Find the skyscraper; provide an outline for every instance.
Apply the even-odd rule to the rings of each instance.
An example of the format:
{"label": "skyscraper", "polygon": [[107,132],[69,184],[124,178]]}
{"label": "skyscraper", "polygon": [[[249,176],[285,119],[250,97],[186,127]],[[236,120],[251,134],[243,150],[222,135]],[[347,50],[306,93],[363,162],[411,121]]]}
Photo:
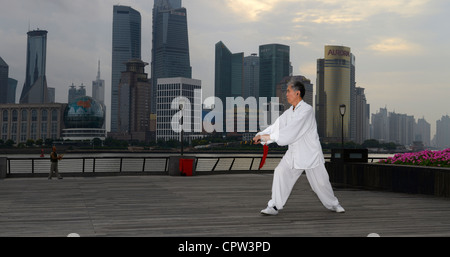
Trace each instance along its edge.
{"label": "skyscraper", "polygon": [[[200,80],[185,78],[164,78],[158,80],[157,89],[158,94],[157,115],[157,121],[156,140],[181,140],[181,127],[184,135],[183,139],[190,142],[194,139],[202,138],[204,136],[201,134],[202,128],[202,97],[201,82]],[[173,103],[177,106],[183,104],[182,111],[172,108]],[[182,122],[180,122],[181,118],[182,114]],[[179,102],[174,102],[174,100]]]}
{"label": "skyscraper", "polygon": [[223,42],[219,41],[221,42],[216,43],[215,48],[215,96],[218,97],[224,104],[226,97],[231,97],[231,64],[232,54],[230,50],[226,46]]}
{"label": "skyscraper", "polygon": [[408,146],[412,144],[415,138],[414,130],[416,125],[414,116],[412,116],[405,114],[399,114],[394,112],[389,112],[389,142],[393,142],[404,146]]}
{"label": "skyscraper", "polygon": [[326,117],[326,102],[327,96],[324,89],[324,79],[325,71],[324,73],[325,59],[318,59],[317,62],[316,86],[315,107],[315,112],[317,124],[318,133],[321,138],[325,135]]}
{"label": "skyscraper", "polygon": [[341,133],[342,119],[339,108],[341,104],[346,104],[346,112],[344,116],[344,137],[347,141],[351,136],[351,117],[355,110],[352,106],[352,102],[355,92],[352,85],[352,65],[354,62],[349,47],[341,46],[325,46],[325,58],[317,60],[317,78],[316,115],[318,123],[318,128],[319,136],[324,140],[328,142],[340,142],[342,135]]}
{"label": "skyscraper", "polygon": [[440,149],[445,149],[450,148],[450,115],[446,115],[441,117],[441,119],[436,121],[436,147]]}
{"label": "skyscraper", "polygon": [[9,67],[7,63],[0,57],[0,93],[1,91],[0,98],[0,104],[4,104],[7,103],[8,87]]}
{"label": "skyscraper", "polygon": [[46,75],[46,62],[47,40],[47,36],[48,32],[44,30],[34,30],[27,33],[28,36],[27,45],[26,77],[20,99],[20,103],[48,103],[48,97]]}
{"label": "skyscraper", "polygon": [[276,85],[285,77],[290,75],[290,47],[285,45],[277,44],[269,44],[265,45],[261,45],[259,48],[260,64],[260,78],[259,97],[266,97],[270,102],[270,98],[276,96]]}
{"label": "skyscraper", "polygon": [[47,90],[48,94],[47,98],[48,96],[48,103],[55,103],[56,101],[56,89],[51,87],[48,87]]}
{"label": "skyscraper", "polygon": [[258,99],[259,97],[259,76],[260,64],[260,60],[259,56],[255,53],[244,58],[244,77],[243,96],[245,99],[249,97],[254,97]]}
{"label": "skyscraper", "polygon": [[[237,53],[233,54],[226,46],[222,41],[221,41],[216,44],[215,49],[215,96],[219,98],[222,102],[222,104],[226,104],[226,98],[229,97],[235,98],[236,97],[243,96],[244,71],[243,67],[244,57],[244,53]],[[223,112],[223,117],[225,121],[226,113],[226,112]],[[222,131],[226,131],[225,127],[226,125],[224,121],[223,125],[224,130]]]}
{"label": "skyscraper", "polygon": [[68,101],[69,105],[71,103],[77,98],[84,96],[86,96],[86,90],[84,85],[82,83],[81,86],[80,85],[79,89],[76,89],[75,85],[72,83],[68,92]]}
{"label": "skyscraper", "polygon": [[[192,69],[190,65],[189,42],[188,37],[187,14],[187,10],[181,7],[181,0],[155,0],[153,11],[153,26],[151,71],[152,85],[152,99],[156,99],[157,95],[157,89],[156,87],[158,78],[173,78],[177,77],[192,78]],[[156,113],[156,101],[152,101],[151,113]]]}
{"label": "skyscraper", "polygon": [[111,96],[111,131],[115,133],[118,129],[118,88],[122,71],[126,71],[126,67],[125,63],[131,59],[141,59],[141,16],[139,12],[128,6],[115,5],[113,9],[112,53]]}
{"label": "skyscraper", "polygon": [[371,117],[372,123],[372,127],[371,138],[374,139],[387,143],[390,142],[389,139],[389,121],[388,112],[387,108],[380,108],[380,109],[376,114],[372,114],[372,119]]}
{"label": "skyscraper", "polygon": [[101,80],[100,63],[100,59],[98,62],[98,70],[96,80],[92,82],[92,97],[98,101],[102,104],[105,105],[105,82],[102,78]]}
{"label": "skyscraper", "polygon": [[12,78],[8,78],[8,84],[7,99],[7,103],[11,103],[15,104],[16,102],[16,91],[18,82],[17,80]]}
{"label": "skyscraper", "polygon": [[150,140],[149,134],[150,130],[150,109],[151,103],[150,90],[151,86],[145,68],[148,64],[139,59],[132,59],[126,63],[127,70],[123,72],[119,86],[118,132],[126,133],[132,136],[131,139],[134,140],[149,142]]}
{"label": "skyscraper", "polygon": [[358,133],[357,129],[357,125],[359,121],[357,120],[359,116],[358,115],[357,113],[358,111],[356,107],[357,105],[357,96],[358,92],[356,88],[356,57],[351,52],[350,54],[350,110],[349,115],[350,113],[349,135],[349,139],[352,141],[357,141]]}
{"label": "skyscraper", "polygon": [[235,97],[243,95],[243,83],[244,79],[243,68],[243,53],[237,53],[233,54],[226,46],[222,41],[221,41],[216,44],[215,63],[215,96],[221,99],[224,104],[227,97]]}
{"label": "skyscraper", "polygon": [[366,96],[364,92],[365,89],[360,87],[356,87],[355,90],[356,95],[355,100],[354,109],[356,110],[355,119],[355,126],[356,133],[354,141],[357,143],[362,144],[365,140],[369,139],[370,133],[369,123],[370,115],[370,106],[367,102]]}
{"label": "skyscraper", "polygon": [[415,134],[415,141],[423,141],[421,142],[425,145],[423,146],[431,146],[431,141],[430,143],[431,135],[431,125],[424,119],[426,118],[419,118],[417,122],[417,124]]}

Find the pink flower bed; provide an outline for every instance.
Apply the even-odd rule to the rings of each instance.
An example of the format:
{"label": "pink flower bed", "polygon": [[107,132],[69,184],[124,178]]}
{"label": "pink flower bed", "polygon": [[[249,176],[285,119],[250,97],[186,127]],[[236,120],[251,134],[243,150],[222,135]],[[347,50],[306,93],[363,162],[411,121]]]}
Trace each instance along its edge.
{"label": "pink flower bed", "polygon": [[393,157],[390,157],[384,160],[380,160],[379,163],[389,164],[410,165],[423,166],[446,167],[450,167],[450,148],[440,151],[433,151],[427,150],[419,152],[399,154],[397,154]]}

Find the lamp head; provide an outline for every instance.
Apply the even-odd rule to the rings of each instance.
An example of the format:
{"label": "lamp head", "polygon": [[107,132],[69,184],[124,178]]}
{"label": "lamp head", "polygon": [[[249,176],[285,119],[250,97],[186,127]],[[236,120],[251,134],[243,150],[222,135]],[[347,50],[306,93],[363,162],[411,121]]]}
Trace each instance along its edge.
{"label": "lamp head", "polygon": [[341,116],[344,116],[346,111],[346,105],[345,104],[341,104],[339,108]]}

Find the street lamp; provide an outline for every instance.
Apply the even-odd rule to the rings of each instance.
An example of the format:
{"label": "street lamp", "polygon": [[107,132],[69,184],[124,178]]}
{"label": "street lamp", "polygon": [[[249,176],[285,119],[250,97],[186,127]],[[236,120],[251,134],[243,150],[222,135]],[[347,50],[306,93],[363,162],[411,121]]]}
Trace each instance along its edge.
{"label": "street lamp", "polygon": [[179,109],[181,113],[181,117],[179,123],[180,121],[181,133],[181,156],[183,156],[184,149],[184,145],[183,130],[183,122],[184,124],[183,118],[184,118],[183,116],[184,102],[182,99],[179,104]]}
{"label": "street lamp", "polygon": [[345,104],[341,104],[339,108],[342,119],[342,149],[344,149],[344,117],[346,110],[346,106]]}

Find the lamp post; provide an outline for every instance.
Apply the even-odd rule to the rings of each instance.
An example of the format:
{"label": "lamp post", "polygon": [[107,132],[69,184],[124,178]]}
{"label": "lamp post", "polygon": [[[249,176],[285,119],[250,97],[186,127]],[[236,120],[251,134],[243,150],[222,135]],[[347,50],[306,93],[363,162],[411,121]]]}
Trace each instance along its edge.
{"label": "lamp post", "polygon": [[183,127],[184,121],[183,120],[184,116],[183,118],[184,101],[180,101],[179,108],[179,109],[181,112],[180,124],[181,130],[181,156],[183,156],[184,150],[184,144],[183,131]]}
{"label": "lamp post", "polygon": [[345,104],[341,104],[339,108],[342,119],[342,149],[344,149],[344,117],[346,110],[346,106]]}

